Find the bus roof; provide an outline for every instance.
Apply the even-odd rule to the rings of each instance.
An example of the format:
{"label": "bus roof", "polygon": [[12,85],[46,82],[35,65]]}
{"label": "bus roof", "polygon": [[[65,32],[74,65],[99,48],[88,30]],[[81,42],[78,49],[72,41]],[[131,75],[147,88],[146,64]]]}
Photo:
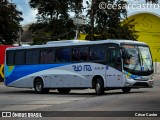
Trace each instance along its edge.
{"label": "bus roof", "polygon": [[[70,40],[66,41],[68,40],[62,41],[57,41],[49,42],[46,44],[41,45],[25,46],[21,46],[13,48],[9,48],[6,50],[10,50],[23,49],[39,48],[52,47],[57,47],[70,46],[74,46],[87,45],[91,45],[102,44],[109,43],[113,43],[122,44],[120,43],[129,44],[136,44],[147,45],[146,43],[142,42],[135,41],[131,40],[119,40],[107,39],[109,40],[105,40],[91,41],[87,41],[83,40],[85,41],[81,40],[82,41],[78,40]],[[72,41],[74,42],[71,42]]]}

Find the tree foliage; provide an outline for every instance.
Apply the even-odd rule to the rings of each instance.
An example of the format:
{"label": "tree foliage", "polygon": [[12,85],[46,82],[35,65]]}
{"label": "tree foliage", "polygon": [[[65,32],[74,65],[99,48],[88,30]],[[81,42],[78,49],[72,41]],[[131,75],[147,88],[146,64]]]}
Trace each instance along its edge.
{"label": "tree foliage", "polygon": [[[127,12],[125,6],[127,3],[126,1],[118,0],[97,0],[99,1],[93,0],[91,4],[91,9],[88,10],[88,14],[90,18],[90,26],[88,26],[88,35],[86,39],[96,40],[97,39],[129,39],[136,40],[138,36],[137,37],[136,32],[134,29],[134,20],[129,21],[125,21],[123,20],[127,19]],[[98,6],[102,3],[100,2],[104,2],[105,4],[101,10]],[[114,7],[108,8],[107,5],[108,5],[110,4],[114,5]]]}
{"label": "tree foliage", "polygon": [[56,40],[69,39],[73,39],[75,35],[74,28],[75,30],[75,25],[74,27],[73,22],[68,12],[77,5],[75,4],[71,4],[73,3],[72,0],[36,0],[32,0],[30,1],[30,5],[33,9],[34,8],[38,9],[37,22],[37,23],[31,25],[30,29],[34,35],[34,44],[41,44],[46,42],[47,41]]}
{"label": "tree foliage", "polygon": [[[81,13],[83,8],[82,4],[82,0],[30,0],[30,6],[33,8],[38,9],[37,19],[37,23],[33,24],[30,28],[30,29],[34,35],[34,44],[41,44],[51,40],[73,39],[75,37],[75,33],[74,31],[76,28],[70,16],[70,12],[74,12],[75,13],[75,17],[79,17],[79,13]],[[95,0],[89,1],[86,0],[87,8],[88,8],[86,12],[87,12],[86,18],[88,21],[87,25],[84,25],[80,27],[81,31],[82,31],[89,35],[87,35],[86,39],[92,40],[103,39],[131,39],[136,40],[138,36],[137,37],[136,32],[134,29],[134,20],[128,21],[124,21],[124,19],[127,19],[127,12],[125,8],[123,6],[127,4],[124,0]],[[105,2],[107,4],[113,4],[117,5],[117,9],[108,9],[110,8],[101,9],[100,10],[99,5],[101,2]],[[123,7],[124,8],[118,9],[119,5]]]}
{"label": "tree foliage", "polygon": [[23,12],[21,12],[16,9],[16,5],[14,4],[12,4],[6,0],[0,0],[0,29],[1,27],[0,32],[0,43],[3,44],[13,44],[13,42],[18,38],[18,34],[17,36],[20,26],[20,21],[21,21],[24,19],[21,17],[22,13]]}
{"label": "tree foliage", "polygon": [[73,27],[74,29],[73,21],[70,19],[67,20],[67,23],[65,20],[57,19],[59,20],[54,19],[50,22],[43,22],[32,24],[30,28],[30,31],[34,34],[33,39],[33,44],[43,44],[47,42],[48,41],[54,41],[66,39],[70,39],[74,37],[75,34],[74,31]]}

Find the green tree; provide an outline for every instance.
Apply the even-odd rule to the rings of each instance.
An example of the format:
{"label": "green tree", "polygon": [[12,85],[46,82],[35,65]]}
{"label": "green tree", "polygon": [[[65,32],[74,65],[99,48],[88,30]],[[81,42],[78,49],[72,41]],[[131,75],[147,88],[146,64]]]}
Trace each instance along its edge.
{"label": "green tree", "polygon": [[47,42],[48,41],[55,41],[59,40],[68,39],[74,38],[75,33],[73,27],[74,29],[73,21],[70,19],[67,20],[67,23],[65,20],[57,19],[59,20],[54,19],[53,20],[48,23],[49,22],[39,22],[31,25],[30,30],[33,34],[33,44],[43,44]]}
{"label": "green tree", "polygon": [[21,17],[22,13],[23,12],[21,12],[16,9],[16,5],[12,3],[12,4],[7,0],[0,0],[0,29],[1,27],[0,32],[0,43],[3,44],[13,44],[13,43],[18,37],[18,33],[20,26],[20,21],[21,21],[24,19]]}
{"label": "green tree", "polygon": [[40,44],[44,43],[48,41],[68,39],[73,39],[75,35],[74,28],[75,30],[75,27],[71,18],[70,17],[69,12],[71,12],[71,9],[75,7],[78,4],[73,4],[73,1],[71,0],[32,0],[29,3],[32,8],[34,8],[38,9],[37,22],[30,27],[30,29],[34,35],[33,42],[34,40],[34,44]]}
{"label": "green tree", "polygon": [[[87,39],[95,40],[98,39],[129,39],[136,40],[138,36],[137,37],[136,32],[134,29],[134,20],[129,21],[125,21],[123,20],[127,19],[127,11],[125,7],[127,4],[127,2],[122,0],[92,0],[91,6],[89,10],[87,15],[89,16],[90,20],[90,26],[87,27],[88,35],[86,38]],[[105,3],[102,7],[100,6],[102,2]],[[115,5],[113,6],[111,8],[111,5]],[[110,8],[107,6],[110,5]],[[96,34],[98,35],[95,35]]]}
{"label": "green tree", "polygon": [[[128,21],[123,21],[128,18],[127,17],[127,12],[124,6],[128,3],[123,0],[94,0],[90,1],[88,0],[86,3],[88,6],[87,12],[86,19],[89,20],[88,24],[80,27],[81,31],[83,28],[83,32],[87,33],[89,35],[85,38],[90,40],[105,39],[129,39],[136,40],[138,36],[137,37],[136,32],[134,29],[134,20]],[[38,9],[37,22],[38,23],[33,24],[30,28],[34,35],[34,43],[37,44],[41,44],[51,40],[73,39],[75,36],[74,28],[75,30],[76,28],[75,24],[74,26],[70,17],[70,12],[74,12],[75,13],[75,17],[79,17],[79,13],[81,13],[83,8],[82,4],[82,0],[50,0],[31,0],[30,3],[31,7],[34,8]],[[101,2],[105,2],[107,6],[108,4],[117,5],[115,9],[115,7],[110,9],[106,7],[106,8],[101,10],[99,6]]]}

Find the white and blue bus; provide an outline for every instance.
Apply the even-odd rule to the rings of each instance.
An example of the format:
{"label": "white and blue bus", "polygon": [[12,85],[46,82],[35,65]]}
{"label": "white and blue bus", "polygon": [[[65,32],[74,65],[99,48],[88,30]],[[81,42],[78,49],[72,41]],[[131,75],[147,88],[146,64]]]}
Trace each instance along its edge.
{"label": "white and blue bus", "polygon": [[36,93],[48,93],[50,89],[57,89],[59,93],[65,94],[69,93],[73,89],[79,89],[90,88],[95,89],[97,95],[103,94],[105,90],[120,89],[125,93],[129,92],[133,88],[149,88],[153,87],[153,65],[152,58],[149,46],[142,42],[133,41],[129,40],[100,40],[98,41],[73,42],[69,41],[55,42],[50,42],[44,45],[29,46],[25,46],[12,48],[8,48],[6,51],[5,65],[4,69],[5,73],[5,85],[10,87],[29,88],[34,88]]}

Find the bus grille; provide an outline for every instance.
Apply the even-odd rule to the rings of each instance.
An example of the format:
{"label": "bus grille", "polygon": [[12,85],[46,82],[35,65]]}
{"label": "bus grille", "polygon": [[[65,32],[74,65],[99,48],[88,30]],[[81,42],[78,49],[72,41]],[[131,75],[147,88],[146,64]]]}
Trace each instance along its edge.
{"label": "bus grille", "polygon": [[139,87],[137,86],[144,87],[149,87],[149,84],[145,82],[137,82],[132,86],[136,86]]}

